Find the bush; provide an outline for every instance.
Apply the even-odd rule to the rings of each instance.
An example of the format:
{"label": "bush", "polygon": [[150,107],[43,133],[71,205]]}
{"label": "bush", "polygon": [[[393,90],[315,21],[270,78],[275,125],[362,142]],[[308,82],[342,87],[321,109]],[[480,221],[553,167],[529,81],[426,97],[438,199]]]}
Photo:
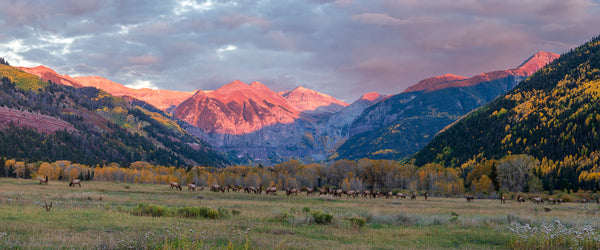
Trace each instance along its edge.
{"label": "bush", "polygon": [[231,209],[231,212],[233,216],[239,216],[241,213],[241,211],[237,209]]}
{"label": "bush", "polygon": [[327,212],[315,211],[311,213],[314,219],[315,223],[320,224],[331,224],[333,221],[333,215]]}
{"label": "bush", "polygon": [[188,206],[181,208],[177,209],[177,215],[181,217],[188,218],[195,218],[200,216],[200,209],[196,207],[186,207]]}
{"label": "bush", "polygon": [[349,219],[349,220],[352,226],[356,226],[361,228],[365,225],[367,220],[364,218],[356,215],[350,218]]}
{"label": "bush", "polygon": [[131,210],[132,215],[145,216],[151,216],[155,217],[168,216],[177,216],[185,218],[193,218],[202,217],[212,219],[217,219],[221,218],[221,213],[229,215],[229,211],[225,211],[221,212],[209,207],[184,207],[176,209],[171,209],[167,207],[156,205],[150,205],[146,203],[141,203],[136,207]]}
{"label": "bush", "polygon": [[310,213],[310,208],[308,207],[303,207],[302,210],[303,213]]}
{"label": "bush", "polygon": [[148,216],[157,217],[166,216],[170,215],[171,210],[167,208],[162,206],[156,205],[150,205],[146,203],[141,203],[137,205],[139,206],[133,208],[131,213],[134,215],[143,216]]}
{"label": "bush", "polygon": [[218,219],[220,218],[219,213],[220,212],[215,209],[207,207],[200,207],[200,215],[206,218],[213,219]]}

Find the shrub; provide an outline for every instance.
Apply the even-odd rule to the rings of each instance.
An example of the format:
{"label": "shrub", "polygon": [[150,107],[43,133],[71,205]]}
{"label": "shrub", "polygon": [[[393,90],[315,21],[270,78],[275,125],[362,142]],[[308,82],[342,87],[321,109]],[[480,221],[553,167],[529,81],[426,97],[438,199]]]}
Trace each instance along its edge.
{"label": "shrub", "polygon": [[231,212],[233,216],[239,216],[241,213],[241,211],[237,209],[231,209]]}
{"label": "shrub", "polygon": [[310,208],[308,207],[303,207],[302,210],[303,213],[310,213]]}
{"label": "shrub", "polygon": [[315,211],[311,213],[314,219],[315,223],[320,224],[331,224],[333,221],[333,215],[327,212]]}
{"label": "shrub", "polygon": [[213,219],[219,219],[219,211],[215,209],[208,207],[201,207],[199,208],[200,212],[200,215],[206,218]]}
{"label": "shrub", "polygon": [[170,209],[167,208],[162,206],[156,205],[150,205],[146,203],[141,203],[137,205],[139,206],[133,208],[131,213],[135,215],[142,216],[148,216],[157,217],[166,216],[170,214]]}
{"label": "shrub", "polygon": [[361,228],[365,225],[367,220],[364,218],[356,215],[350,218],[349,219],[349,220],[352,226],[356,226]]}
{"label": "shrub", "polygon": [[170,209],[167,207],[156,205],[150,205],[146,203],[141,203],[136,207],[131,210],[132,215],[145,216],[151,216],[155,217],[168,216],[177,216],[187,218],[193,218],[202,217],[212,219],[217,219],[221,218],[219,211],[215,209],[208,207],[184,207],[176,209]]}
{"label": "shrub", "polygon": [[192,218],[199,217],[200,215],[200,209],[196,207],[186,207],[188,206],[177,209],[177,215],[181,217],[188,218]]}

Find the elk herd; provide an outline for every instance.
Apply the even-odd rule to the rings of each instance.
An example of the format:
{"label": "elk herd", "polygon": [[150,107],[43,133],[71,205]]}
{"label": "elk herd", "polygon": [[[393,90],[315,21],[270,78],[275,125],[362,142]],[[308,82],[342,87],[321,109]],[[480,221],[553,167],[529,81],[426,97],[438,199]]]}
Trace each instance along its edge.
{"label": "elk herd", "polygon": [[[357,198],[358,197],[373,199],[374,198],[396,198],[407,199],[407,194],[390,192],[383,192],[372,190],[358,191],[360,190],[347,190],[331,188],[326,186],[322,188],[312,187],[314,188],[303,187],[302,189],[294,188],[288,188],[281,191],[285,191],[286,196],[297,196],[304,192],[307,196],[312,195],[329,195],[335,197]],[[209,191],[218,192],[239,192],[241,191],[245,193],[255,194],[259,194],[276,195],[278,190],[275,186],[273,186],[266,188],[261,185],[259,187],[249,186],[244,187],[242,186],[213,184],[208,187]],[[170,182],[170,188],[181,191],[182,189],[180,184],[176,182]],[[197,187],[193,184],[188,184],[188,191],[195,191]],[[417,193],[413,192],[410,196],[413,200],[417,198]],[[423,196],[426,200],[428,196],[428,192],[424,192]],[[203,190],[205,188],[200,186],[199,190]]]}
{"label": "elk herd", "polygon": [[[320,196],[327,195],[335,197],[355,198],[360,197],[367,199],[381,198],[392,199],[392,198],[405,199],[410,195],[410,199],[413,200],[417,199],[417,192],[413,192],[409,194],[398,192],[384,192],[373,190],[366,190],[362,191],[356,190],[346,190],[333,188],[326,186],[322,188],[312,187],[314,188],[303,187],[302,189],[294,188],[288,188],[281,191],[285,191],[286,196],[297,196],[302,193],[306,193],[307,196],[318,194]],[[241,192],[252,194],[257,194],[276,195],[278,190],[275,186],[265,188],[261,185],[258,187],[250,186],[242,187],[244,186],[227,185],[223,186],[218,184],[209,185],[209,190],[215,192]],[[561,197],[556,199],[551,197],[544,199],[540,197],[536,196],[529,199],[532,202],[539,204],[543,204],[545,200],[549,204],[566,203]],[[471,202],[475,201],[476,197],[470,194],[466,194],[465,197],[467,202]],[[172,182],[170,185],[172,190],[174,188],[181,191],[181,187],[177,182]],[[514,199],[519,203],[525,202],[527,200],[521,195],[519,195]],[[193,184],[188,184],[188,191],[195,191],[197,187]],[[501,195],[499,199],[501,203],[506,203],[507,199],[505,195]],[[429,198],[429,193],[425,191],[422,195],[425,200]],[[585,203],[590,201],[590,199],[583,198],[581,202]],[[600,199],[596,198],[596,202],[600,205]],[[203,190],[205,188],[200,186],[199,190]]]}
{"label": "elk herd", "polygon": [[[374,190],[366,190],[362,191],[356,190],[347,190],[332,188],[329,185],[322,188],[312,187],[314,188],[303,187],[302,189],[294,188],[288,188],[284,190],[287,196],[291,195],[296,196],[304,192],[308,196],[312,194],[327,195],[335,197],[355,198],[360,197],[367,199],[380,198],[392,199],[391,198],[407,199],[407,194],[390,192],[382,192]],[[277,195],[277,189],[274,185],[265,189],[261,184],[259,187],[249,186],[244,187],[240,186],[230,185],[223,186],[218,184],[209,185],[209,190],[215,192],[238,192],[242,191],[245,193],[263,194],[263,190],[266,195]],[[534,196],[529,199],[532,203],[543,204],[545,200],[548,204],[560,204],[566,202],[561,198],[557,198],[549,197],[544,200],[538,196]],[[170,189],[182,191],[182,186],[177,182],[169,182]],[[203,186],[198,187],[193,184],[187,184],[188,191],[204,190]],[[81,179],[74,179],[69,182],[69,187],[81,186]],[[48,185],[49,176],[39,177],[39,184],[44,184]],[[470,194],[466,194],[465,198],[467,202],[474,202],[475,196]],[[523,203],[527,200],[520,194],[514,199],[519,203]],[[579,201],[583,203],[593,202],[593,199],[583,198]],[[417,199],[417,192],[412,192],[410,195],[411,200]],[[502,194],[499,199],[501,203],[506,203],[506,197]],[[426,201],[429,195],[426,191],[423,196]],[[600,204],[600,198],[595,198],[595,203]]]}

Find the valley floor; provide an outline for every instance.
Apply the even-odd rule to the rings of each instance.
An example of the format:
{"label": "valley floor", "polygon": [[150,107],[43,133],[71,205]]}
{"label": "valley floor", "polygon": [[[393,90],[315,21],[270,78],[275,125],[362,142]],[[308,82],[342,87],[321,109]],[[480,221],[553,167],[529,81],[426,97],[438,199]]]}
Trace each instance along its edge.
{"label": "valley floor", "polygon": [[[560,222],[564,225],[575,228],[589,225],[596,230],[600,227],[599,208],[596,204],[569,203],[557,205],[526,203],[522,204],[512,201],[502,204],[497,200],[477,200],[467,203],[465,199],[431,197],[427,200],[396,199],[336,198],[302,194],[296,197],[288,197],[281,191],[276,195],[233,193],[216,193],[206,190],[192,192],[171,190],[168,185],[133,184],[100,182],[83,182],[81,187],[69,187],[67,182],[50,181],[49,185],[41,185],[35,180],[10,179],[0,178],[0,248],[154,248],[189,249],[205,248],[244,249],[373,249],[424,248],[508,248],[516,246],[506,230],[511,222],[535,225]],[[208,207],[220,209],[220,219],[138,216],[131,213],[141,203],[159,205],[168,209],[187,207]],[[315,210],[333,214],[333,222],[329,224],[317,224],[312,214]],[[363,227],[351,218],[366,219]],[[51,202],[53,206],[47,212],[43,205]],[[544,208],[551,208],[547,213]]]}

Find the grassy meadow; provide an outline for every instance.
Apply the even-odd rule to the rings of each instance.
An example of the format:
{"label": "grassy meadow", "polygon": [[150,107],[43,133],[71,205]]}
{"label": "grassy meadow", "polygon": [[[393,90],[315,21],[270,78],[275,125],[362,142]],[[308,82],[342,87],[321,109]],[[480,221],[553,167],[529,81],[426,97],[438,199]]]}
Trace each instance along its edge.
{"label": "grassy meadow", "polygon": [[[425,201],[421,195],[417,200],[393,199],[335,198],[319,195],[288,197],[280,190],[276,196],[239,193],[216,193],[206,190],[192,192],[171,190],[168,185],[136,184],[101,182],[83,182],[82,187],[69,187],[67,182],[50,181],[48,185],[40,185],[34,180],[0,178],[0,248],[104,248],[217,249],[385,249],[412,248],[506,248],[527,246],[516,244],[506,228],[513,223],[539,225],[561,222],[566,228],[580,228],[587,225],[597,230],[600,220],[598,216],[599,208],[597,204],[568,203],[557,205],[527,203],[521,204],[509,200],[505,205],[496,200],[478,200],[468,203],[464,199],[431,197]],[[186,207],[207,207],[219,211],[219,219],[178,216],[177,212],[167,213]],[[156,205],[168,212],[163,216],[139,216],[132,213],[140,204]],[[318,211],[334,215],[331,223],[318,224],[313,214]],[[43,206],[51,201],[53,206],[48,212]],[[551,208],[547,213],[543,208]]]}

